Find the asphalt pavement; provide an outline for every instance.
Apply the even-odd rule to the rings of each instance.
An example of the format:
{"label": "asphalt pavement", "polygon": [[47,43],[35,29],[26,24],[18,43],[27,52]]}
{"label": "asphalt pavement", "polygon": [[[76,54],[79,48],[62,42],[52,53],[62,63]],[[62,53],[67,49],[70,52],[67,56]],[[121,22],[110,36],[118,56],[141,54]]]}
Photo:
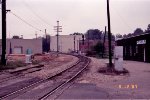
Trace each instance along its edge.
{"label": "asphalt pavement", "polygon": [[60,95],[56,98],[59,99],[110,99],[108,100],[113,99],[148,99],[146,100],[150,99],[150,63],[139,62],[133,61],[124,61],[124,68],[126,68],[130,72],[129,76],[121,80],[110,82],[112,81],[109,81],[102,84],[104,85],[98,85],[98,86],[94,84],[88,83],[79,83],[77,82],[75,83],[67,89]]}

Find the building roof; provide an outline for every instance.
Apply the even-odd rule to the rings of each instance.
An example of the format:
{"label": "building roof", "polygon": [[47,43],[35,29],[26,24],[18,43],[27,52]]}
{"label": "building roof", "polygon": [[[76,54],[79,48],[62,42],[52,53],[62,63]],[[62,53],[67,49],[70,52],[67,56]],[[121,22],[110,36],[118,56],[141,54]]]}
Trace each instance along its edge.
{"label": "building roof", "polygon": [[150,33],[143,33],[145,34],[135,35],[137,36],[132,36],[125,38],[119,38],[115,41],[122,40],[133,38],[142,36],[146,35],[150,35]]}

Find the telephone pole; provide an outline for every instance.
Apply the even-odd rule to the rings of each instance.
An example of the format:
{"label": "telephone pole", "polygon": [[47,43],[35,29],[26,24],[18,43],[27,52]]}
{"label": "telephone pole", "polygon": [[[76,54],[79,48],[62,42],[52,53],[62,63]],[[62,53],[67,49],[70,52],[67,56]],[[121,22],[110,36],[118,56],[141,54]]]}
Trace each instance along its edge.
{"label": "telephone pole", "polygon": [[45,28],[45,37],[47,34],[47,30]]}
{"label": "telephone pole", "polygon": [[108,33],[109,47],[109,66],[111,69],[112,65],[112,55],[111,42],[111,36],[112,38],[111,33],[110,19],[110,11],[109,4],[109,0],[107,0],[107,12],[108,26]]}
{"label": "telephone pole", "polygon": [[75,44],[76,44],[75,39],[76,41],[76,35],[74,35],[74,53],[76,51]]}
{"label": "telephone pole", "polygon": [[54,31],[55,29],[57,33],[56,37],[57,35],[57,52],[59,52],[59,32],[62,32],[62,26],[59,26],[59,21],[57,21],[57,26],[54,26]]}
{"label": "telephone pole", "polygon": [[105,27],[105,31],[103,41],[103,52],[102,57],[104,57],[105,49],[105,40],[107,29],[106,25]]}
{"label": "telephone pole", "polygon": [[89,29],[88,32],[88,52],[89,50],[89,38],[90,40],[89,35]]}
{"label": "telephone pole", "polygon": [[37,40],[37,30],[35,33],[36,38]]}
{"label": "telephone pole", "polygon": [[6,65],[6,0],[2,0],[2,4],[1,2],[2,8],[2,52],[1,61],[2,65]]}

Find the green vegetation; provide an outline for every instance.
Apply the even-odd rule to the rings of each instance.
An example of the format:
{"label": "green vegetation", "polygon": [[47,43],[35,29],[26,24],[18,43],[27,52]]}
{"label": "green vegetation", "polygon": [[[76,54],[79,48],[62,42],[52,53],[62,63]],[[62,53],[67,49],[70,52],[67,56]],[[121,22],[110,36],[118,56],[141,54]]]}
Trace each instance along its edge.
{"label": "green vegetation", "polygon": [[93,45],[89,51],[88,50],[86,54],[88,55],[86,56],[91,56],[99,58],[101,58],[105,56],[102,54],[105,54],[105,48],[102,43],[103,42],[98,41],[100,42],[97,42],[94,46]]}

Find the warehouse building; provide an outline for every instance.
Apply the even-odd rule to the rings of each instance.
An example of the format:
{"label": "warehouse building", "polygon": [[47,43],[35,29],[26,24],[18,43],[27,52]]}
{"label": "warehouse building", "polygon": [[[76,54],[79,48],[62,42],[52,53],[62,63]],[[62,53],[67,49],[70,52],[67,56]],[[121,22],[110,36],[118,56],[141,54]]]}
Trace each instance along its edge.
{"label": "warehouse building", "polygon": [[[57,36],[52,36],[45,38],[29,39],[7,39],[6,42],[6,54],[26,54],[30,52],[32,52],[32,54],[48,52],[53,51],[57,51]],[[67,53],[74,52],[74,51],[77,52],[79,51],[79,42],[82,38],[82,35],[60,35],[59,38],[59,44],[58,46],[59,52]],[[0,53],[1,51],[2,45],[0,40],[0,42]]]}
{"label": "warehouse building", "polygon": [[[74,51],[76,52],[79,51],[79,42],[82,38],[82,35],[59,35],[58,39],[59,37],[59,43],[58,48],[59,50],[58,51],[61,52],[68,53]],[[52,51],[57,51],[57,42],[57,36],[51,36],[50,45],[51,52]]]}
{"label": "warehouse building", "polygon": [[128,38],[117,40],[116,43],[118,46],[123,46],[123,58],[126,60],[143,61],[141,62],[150,62],[150,33],[144,33],[146,34],[142,34],[137,36],[133,36]]}
{"label": "warehouse building", "polygon": [[[26,54],[30,52],[30,53],[34,54],[38,53],[42,53],[43,52],[42,49],[42,39],[7,39],[6,42],[6,54]],[[2,48],[2,45],[0,44],[1,47],[0,48]]]}

